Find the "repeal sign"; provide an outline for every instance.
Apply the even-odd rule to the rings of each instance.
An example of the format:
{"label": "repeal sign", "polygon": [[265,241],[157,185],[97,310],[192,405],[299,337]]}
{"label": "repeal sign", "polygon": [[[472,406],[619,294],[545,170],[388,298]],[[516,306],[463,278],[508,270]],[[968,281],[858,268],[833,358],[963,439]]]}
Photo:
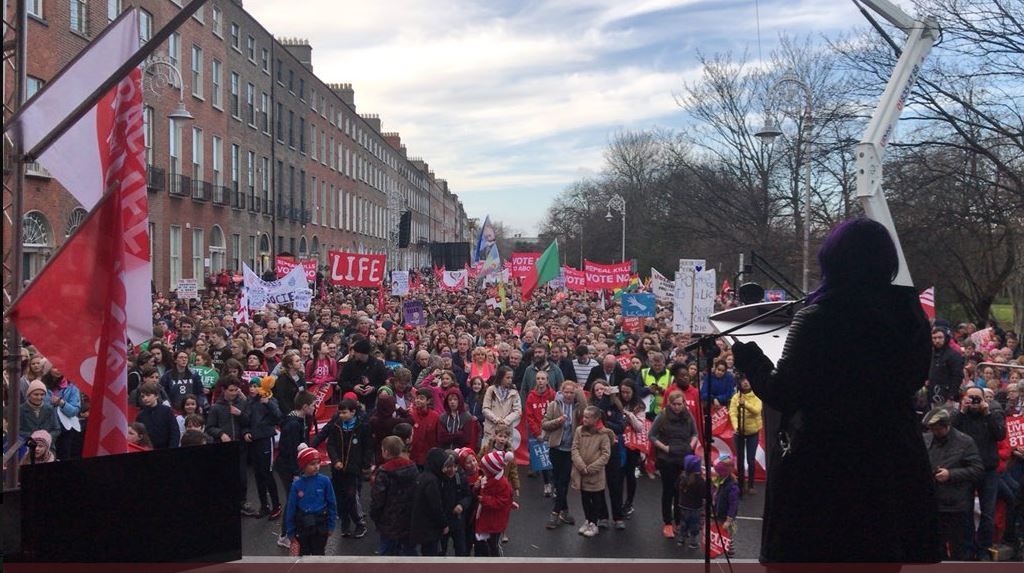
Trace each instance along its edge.
{"label": "repeal sign", "polygon": [[332,284],[346,286],[369,287],[375,287],[380,285],[384,279],[386,255],[382,254],[369,254],[349,253],[338,251],[329,251],[330,279]]}

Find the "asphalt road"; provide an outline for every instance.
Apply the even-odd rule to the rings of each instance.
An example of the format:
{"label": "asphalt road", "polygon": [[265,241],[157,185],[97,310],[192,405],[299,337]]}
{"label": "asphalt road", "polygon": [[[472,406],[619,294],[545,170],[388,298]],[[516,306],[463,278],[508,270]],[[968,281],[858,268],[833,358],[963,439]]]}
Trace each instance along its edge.
{"label": "asphalt road", "polygon": [[[505,556],[538,557],[688,559],[704,559],[700,551],[690,550],[662,537],[660,513],[660,481],[641,476],[635,501],[635,512],[623,532],[612,529],[602,530],[594,538],[586,538],[576,533],[583,516],[579,491],[569,490],[570,511],[578,520],[576,526],[564,525],[554,530],[547,530],[544,526],[550,513],[552,500],[543,497],[541,477],[528,478],[522,466],[521,473],[523,483],[519,510],[513,512],[507,534],[511,541],[504,545]],[[735,559],[756,559],[760,545],[763,493],[759,490],[756,495],[741,499],[735,545]],[[287,556],[287,551],[276,544],[280,521],[242,517],[243,556]],[[371,556],[375,554],[378,538],[372,520],[368,520],[369,533],[362,539],[343,538],[339,535],[332,535],[327,544],[327,555],[348,555]],[[369,506],[369,487],[364,483],[362,499],[364,509]],[[255,486],[250,483],[250,497],[254,498]]]}

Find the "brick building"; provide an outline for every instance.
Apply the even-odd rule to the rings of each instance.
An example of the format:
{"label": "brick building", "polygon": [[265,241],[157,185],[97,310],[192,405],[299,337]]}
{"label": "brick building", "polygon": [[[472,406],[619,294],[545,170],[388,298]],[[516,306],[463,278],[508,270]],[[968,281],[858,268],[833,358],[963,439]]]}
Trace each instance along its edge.
{"label": "brick building", "polygon": [[[276,37],[244,10],[241,0],[211,0],[154,54],[179,69],[183,78],[182,93],[165,65],[150,66],[144,75],[147,160],[149,170],[150,228],[155,287],[160,292],[174,289],[178,278],[202,278],[226,269],[239,272],[243,261],[259,272],[271,267],[275,253],[315,258],[326,264],[328,250],[389,253],[391,268],[428,266],[430,242],[468,241],[466,217],[460,201],[422,160],[410,159],[398,133],[383,131],[380,116],[356,113],[355,92],[350,84],[327,83],[312,72],[312,47],[304,39]],[[120,0],[30,0],[28,71],[30,97],[68,62],[122,10]],[[87,214],[63,188],[37,165],[28,167],[24,199],[25,240],[24,275],[31,279]],[[175,14],[181,5],[172,0],[138,0],[141,9],[140,36],[145,41]],[[406,210],[413,212],[410,248],[396,249],[399,215]],[[179,96],[195,119],[187,122],[169,120],[167,115],[178,106]],[[5,98],[13,86],[5,80]]]}

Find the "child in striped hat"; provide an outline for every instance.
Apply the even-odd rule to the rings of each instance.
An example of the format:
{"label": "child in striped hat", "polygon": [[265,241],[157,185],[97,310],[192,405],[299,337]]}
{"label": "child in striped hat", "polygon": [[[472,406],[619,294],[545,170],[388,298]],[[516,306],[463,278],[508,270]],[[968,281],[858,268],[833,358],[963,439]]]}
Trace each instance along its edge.
{"label": "child in striped hat", "polygon": [[288,537],[298,540],[300,555],[324,555],[327,539],[335,528],[337,519],[337,504],[330,478],[320,473],[320,455],[317,450],[304,444],[299,444],[297,459],[302,475],[292,483],[288,501],[285,524]]}
{"label": "child in striped hat", "polygon": [[482,476],[475,524],[476,540],[482,542],[477,544],[477,556],[501,557],[502,553],[500,541],[501,535],[507,527],[511,510],[518,508],[518,504],[514,501],[512,488],[505,476],[506,464],[512,461],[514,455],[510,452],[492,451],[480,459],[479,465]]}

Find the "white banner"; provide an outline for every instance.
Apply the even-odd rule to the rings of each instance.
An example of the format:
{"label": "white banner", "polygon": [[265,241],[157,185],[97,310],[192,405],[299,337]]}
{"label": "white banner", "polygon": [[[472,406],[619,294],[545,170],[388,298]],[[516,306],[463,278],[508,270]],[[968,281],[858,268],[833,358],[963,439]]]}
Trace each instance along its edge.
{"label": "white banner", "polygon": [[408,271],[392,271],[391,276],[391,296],[403,296],[409,293],[410,288]]}
{"label": "white banner", "polygon": [[716,274],[714,270],[706,270],[698,272],[691,267],[689,271],[680,271],[676,276],[673,298],[673,332],[682,333],[704,334],[713,332],[709,317],[714,311],[714,302],[716,291]]}
{"label": "white banner", "polygon": [[464,270],[451,271],[445,270],[442,275],[442,287],[448,290],[455,290],[467,288],[468,284],[468,272]]}
{"label": "white banner", "polygon": [[264,281],[243,263],[245,296],[248,300],[248,308],[257,310],[264,308],[269,304],[287,305],[301,312],[309,312],[312,296],[312,291],[308,286],[303,268],[299,266],[294,267],[287,275],[275,281],[268,282]]}
{"label": "white banner", "polygon": [[651,272],[652,276],[651,289],[659,302],[669,302],[673,300],[674,292],[674,282],[668,279],[658,271],[652,267]]}

